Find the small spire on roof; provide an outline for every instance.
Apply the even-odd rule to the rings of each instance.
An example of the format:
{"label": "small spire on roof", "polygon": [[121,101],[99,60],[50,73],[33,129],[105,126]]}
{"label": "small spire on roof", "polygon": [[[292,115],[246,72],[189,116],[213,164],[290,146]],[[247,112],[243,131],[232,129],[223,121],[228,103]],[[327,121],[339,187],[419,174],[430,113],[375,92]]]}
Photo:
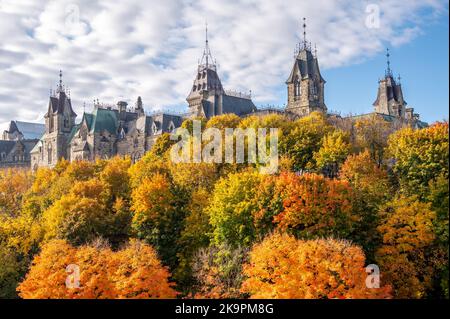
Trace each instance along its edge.
{"label": "small spire on roof", "polygon": [[59,83],[57,91],[58,93],[63,91],[62,78],[62,70],[60,70],[59,73]]}
{"label": "small spire on roof", "polygon": [[307,43],[306,38],[306,19],[307,18],[303,17],[303,43],[305,48]]}
{"label": "small spire on roof", "polygon": [[386,49],[387,66],[386,75],[388,76],[392,76],[392,72],[390,66],[390,57],[389,48]]}

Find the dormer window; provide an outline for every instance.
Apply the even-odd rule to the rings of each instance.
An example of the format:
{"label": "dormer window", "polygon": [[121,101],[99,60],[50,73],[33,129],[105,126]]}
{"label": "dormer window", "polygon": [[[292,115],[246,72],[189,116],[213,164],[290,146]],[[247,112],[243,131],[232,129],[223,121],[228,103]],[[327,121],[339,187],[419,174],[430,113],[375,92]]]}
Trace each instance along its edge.
{"label": "dormer window", "polygon": [[158,128],[155,122],[153,122],[152,127],[152,131],[153,135],[156,135],[157,131],[158,133]]}
{"label": "dormer window", "polygon": [[168,127],[168,130],[170,133],[174,132],[175,128],[175,126],[173,122],[171,121]]}

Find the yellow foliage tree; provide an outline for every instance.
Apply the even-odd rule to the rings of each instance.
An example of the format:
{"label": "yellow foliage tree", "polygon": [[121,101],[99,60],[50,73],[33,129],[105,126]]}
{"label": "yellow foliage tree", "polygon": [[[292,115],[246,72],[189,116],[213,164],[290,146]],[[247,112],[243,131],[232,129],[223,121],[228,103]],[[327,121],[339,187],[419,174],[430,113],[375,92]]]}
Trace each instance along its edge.
{"label": "yellow foliage tree", "polygon": [[391,202],[386,204],[381,210],[382,221],[378,229],[382,237],[382,245],[376,252],[375,258],[386,281],[392,284],[396,298],[419,298],[423,297],[430,286],[434,271],[431,259],[426,257],[427,249],[432,243],[435,237],[433,230],[433,221],[435,218],[435,214],[430,208],[430,204],[419,202],[416,197],[400,197]]}

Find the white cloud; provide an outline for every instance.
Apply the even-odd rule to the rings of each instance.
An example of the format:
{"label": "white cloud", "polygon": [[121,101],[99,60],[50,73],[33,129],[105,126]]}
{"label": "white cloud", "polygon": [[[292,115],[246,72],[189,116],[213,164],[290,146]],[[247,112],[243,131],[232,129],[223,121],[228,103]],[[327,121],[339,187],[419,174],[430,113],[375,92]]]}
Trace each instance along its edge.
{"label": "white cloud", "polygon": [[[106,103],[114,103],[121,99],[132,102],[141,94],[147,110],[175,108],[185,112],[185,101],[194,77],[197,61],[201,56],[204,40],[204,22],[208,19],[211,49],[219,64],[219,70],[224,86],[229,89],[252,90],[256,103],[279,103],[285,99],[284,82],[290,70],[294,47],[301,37],[300,20],[302,16],[308,17],[307,38],[316,43],[322,68],[333,68],[357,62],[381,52],[387,44],[398,46],[410,41],[421,32],[423,24],[445,10],[445,1],[431,0],[415,0],[411,1],[391,0],[374,1],[330,0],[301,1],[297,0],[253,0],[225,1],[198,0],[140,1],[74,0],[68,1],[0,0],[0,123],[6,123],[11,119],[40,120],[46,110],[49,88],[56,85],[59,68],[64,70],[64,81],[70,88],[76,112],[81,114],[84,101],[91,109],[93,98]],[[367,18],[366,7],[372,3],[378,5],[381,13],[379,28],[367,28],[365,23]]]}

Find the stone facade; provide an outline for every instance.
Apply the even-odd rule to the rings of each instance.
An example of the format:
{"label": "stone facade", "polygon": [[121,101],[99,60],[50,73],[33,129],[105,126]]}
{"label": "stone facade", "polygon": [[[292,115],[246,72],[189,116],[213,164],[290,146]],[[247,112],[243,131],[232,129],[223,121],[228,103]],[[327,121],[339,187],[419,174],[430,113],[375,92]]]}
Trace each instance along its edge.
{"label": "stone facade", "polygon": [[[315,111],[327,113],[324,96],[325,90],[325,81],[320,72],[317,52],[312,53],[311,46],[305,40],[299,45],[291,72],[286,82],[287,88],[287,106],[283,108],[256,108],[249,94],[225,91],[220,80],[217,69],[206,38],[206,45],[187,99],[189,112],[182,115],[163,113],[149,115],[145,113],[142,101],[139,96],[133,108],[129,108],[126,102],[120,101],[114,106],[101,105],[97,100],[92,113],[84,113],[79,123],[75,124],[76,115],[72,108],[70,97],[62,85],[61,72],[59,85],[55,93],[50,96],[48,110],[45,116],[45,132],[31,151],[31,166],[35,169],[41,166],[53,167],[60,159],[93,161],[97,159],[104,159],[117,155],[130,157],[134,162],[140,158],[149,150],[160,135],[171,132],[181,125],[184,119],[198,117],[210,118],[217,115],[233,113],[243,117],[253,115],[282,114],[292,119],[305,116]],[[388,61],[388,70],[384,79],[380,80],[377,99],[374,104],[375,112],[360,116],[367,116],[371,114],[379,114],[388,121],[406,121],[417,128],[427,124],[420,121],[418,115],[413,113],[413,109],[406,106],[400,84],[396,82],[391,73]],[[16,139],[18,132],[7,132],[5,136]],[[14,148],[19,151],[27,147],[19,145]],[[3,147],[12,148],[11,143]]]}
{"label": "stone facade", "polygon": [[311,52],[311,46],[304,42],[301,47],[294,62],[293,68],[287,81],[287,94],[288,98],[286,111],[294,114],[298,116],[305,116],[315,111],[327,113],[327,108],[324,101],[324,89],[325,81],[321,75],[318,62],[317,55]]}

